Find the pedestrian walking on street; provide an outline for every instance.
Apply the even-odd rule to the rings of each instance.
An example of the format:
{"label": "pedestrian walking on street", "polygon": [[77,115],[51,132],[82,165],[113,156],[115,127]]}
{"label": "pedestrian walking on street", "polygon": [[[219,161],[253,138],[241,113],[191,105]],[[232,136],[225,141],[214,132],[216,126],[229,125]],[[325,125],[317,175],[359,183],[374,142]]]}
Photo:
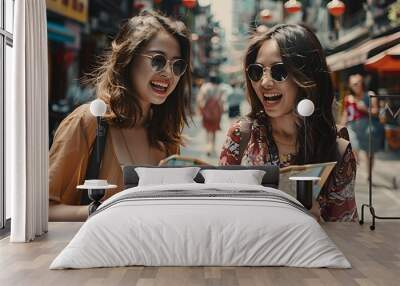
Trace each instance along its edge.
{"label": "pedestrian walking on street", "polygon": [[207,137],[207,155],[210,156],[216,153],[215,145],[216,143],[216,133],[220,128],[220,124],[222,115],[224,111],[224,90],[220,83],[220,79],[215,75],[210,76],[210,82],[204,83],[201,87],[197,96],[197,102],[200,113],[202,117],[202,125],[206,131]]}
{"label": "pedestrian walking on street", "polygon": [[[337,161],[336,166],[322,188],[320,195],[311,210],[318,220],[321,216],[326,221],[357,221],[358,216],[354,192],[354,185],[356,173],[356,162],[349,142],[337,136],[337,130],[332,111],[334,96],[330,75],[320,42],[311,30],[301,25],[284,25],[275,26],[264,33],[254,35],[245,54],[246,93],[250,101],[251,111],[247,116],[236,121],[228,130],[227,137],[220,156],[220,165],[262,165],[269,164],[283,167],[295,164],[317,163]],[[296,111],[297,104],[304,99],[312,100],[316,111],[308,117],[302,118]]]}
{"label": "pedestrian walking on street", "polygon": [[240,110],[240,105],[244,99],[244,94],[243,89],[240,85],[240,82],[236,81],[233,81],[231,85],[232,86],[232,90],[228,96],[227,98],[228,108],[228,117],[231,119],[235,118],[240,116],[241,111]]}
{"label": "pedestrian walking on street", "polygon": [[[99,68],[93,75],[93,83],[96,89],[96,97],[106,102],[107,110],[103,119],[108,127],[101,164],[98,168],[99,179],[106,179],[111,183],[120,186],[117,190],[106,195],[108,197],[122,189],[122,165],[156,165],[167,156],[178,153],[182,140],[181,133],[190,111],[191,79],[189,64],[191,52],[191,45],[188,31],[182,22],[172,20],[157,13],[146,11],[124,23]],[[88,170],[88,163],[93,155],[93,146],[96,139],[96,118],[89,112],[89,104],[85,104],[73,111],[60,125],[56,133],[50,152],[49,180],[50,220],[73,221],[85,220],[88,214],[88,206],[82,206],[81,192],[76,191],[76,186],[83,183]]]}
{"label": "pedestrian walking on street", "polygon": [[[341,120],[341,124],[346,125],[349,133],[350,139],[357,162],[360,150],[365,152],[368,162],[369,154],[369,126],[369,95],[374,95],[374,92],[366,90],[362,75],[358,74],[354,74],[349,77],[349,88],[351,93],[344,98],[344,108]],[[371,100],[371,113],[372,117],[371,126],[371,138],[372,142],[371,149],[372,151],[370,155],[371,161],[371,165],[367,164],[368,175],[370,173],[369,167],[373,168],[374,158],[374,153],[384,148],[384,126],[380,123],[379,116],[379,105],[377,97],[373,97]]]}

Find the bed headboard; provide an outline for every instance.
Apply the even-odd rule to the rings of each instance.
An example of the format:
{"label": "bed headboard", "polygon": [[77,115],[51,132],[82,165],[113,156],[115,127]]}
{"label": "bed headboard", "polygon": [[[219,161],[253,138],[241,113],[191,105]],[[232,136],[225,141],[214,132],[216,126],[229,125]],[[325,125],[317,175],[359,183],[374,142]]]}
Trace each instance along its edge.
{"label": "bed headboard", "polygon": [[[244,170],[249,169],[262,170],[266,171],[266,172],[262,180],[262,185],[269,187],[278,188],[279,184],[279,167],[275,166],[249,166],[233,165],[231,166],[195,166],[201,168],[202,170],[207,169],[235,170]],[[123,166],[123,181],[124,189],[134,187],[138,185],[139,178],[135,170],[136,167],[162,168],[174,168],[189,167],[187,166],[145,166],[134,165],[130,166]],[[194,180],[199,183],[204,183],[204,179],[199,171]]]}

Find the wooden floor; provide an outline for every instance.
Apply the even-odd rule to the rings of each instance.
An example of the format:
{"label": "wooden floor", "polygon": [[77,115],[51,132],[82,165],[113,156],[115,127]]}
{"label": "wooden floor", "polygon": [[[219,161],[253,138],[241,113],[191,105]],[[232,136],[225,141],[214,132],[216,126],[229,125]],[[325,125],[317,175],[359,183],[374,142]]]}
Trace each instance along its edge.
{"label": "wooden floor", "polygon": [[0,285],[4,286],[31,285],[66,285],[70,286],[91,285],[135,285],[139,286],[165,285],[169,286],[188,285],[246,285],[250,286],[273,285],[378,285],[386,286],[400,285],[400,222],[379,221],[375,231],[370,231],[368,225],[363,225],[344,223],[336,223],[324,224],[323,227],[344,253],[354,267],[348,270],[328,269],[311,269],[280,267],[132,267],[77,270],[48,270],[50,263],[69,241],[80,227],[81,223],[49,223],[49,233],[31,243],[23,244],[9,243],[8,237],[0,241]]}

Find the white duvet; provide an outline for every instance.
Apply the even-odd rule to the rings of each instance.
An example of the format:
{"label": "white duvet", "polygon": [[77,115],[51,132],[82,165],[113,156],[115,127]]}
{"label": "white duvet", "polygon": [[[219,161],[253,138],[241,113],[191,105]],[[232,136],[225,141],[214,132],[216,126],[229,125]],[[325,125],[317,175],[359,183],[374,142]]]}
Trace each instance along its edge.
{"label": "white duvet", "polygon": [[[276,189],[252,185],[224,184],[194,184],[189,184],[137,187],[128,189],[113,196],[103,203],[95,214],[86,221],[72,240],[50,265],[50,269],[108,267],[135,265],[156,266],[280,266],[350,268],[350,264],[313,217],[300,207],[295,199]],[[200,196],[191,196],[190,193],[203,194]],[[162,196],[172,191],[172,196]]]}

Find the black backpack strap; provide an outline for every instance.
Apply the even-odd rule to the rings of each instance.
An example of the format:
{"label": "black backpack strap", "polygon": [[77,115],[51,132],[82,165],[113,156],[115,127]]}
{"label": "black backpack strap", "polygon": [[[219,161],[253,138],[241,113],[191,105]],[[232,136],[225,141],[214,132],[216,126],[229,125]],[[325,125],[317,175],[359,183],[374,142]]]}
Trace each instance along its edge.
{"label": "black backpack strap", "polygon": [[[104,120],[99,118],[97,121],[98,127],[95,140],[93,146],[89,159],[87,168],[86,173],[85,179],[89,180],[90,179],[98,179],[100,167],[101,167],[101,162],[104,152],[105,147],[108,128],[108,124]],[[88,196],[87,190],[82,190],[81,199],[80,201],[81,205],[88,205],[91,201]]]}
{"label": "black backpack strap", "polygon": [[246,116],[242,118],[242,119],[240,122],[240,133],[239,152],[239,158],[240,162],[241,162],[244,152],[244,151],[248,144],[250,137],[250,133],[251,131],[252,121]]}

